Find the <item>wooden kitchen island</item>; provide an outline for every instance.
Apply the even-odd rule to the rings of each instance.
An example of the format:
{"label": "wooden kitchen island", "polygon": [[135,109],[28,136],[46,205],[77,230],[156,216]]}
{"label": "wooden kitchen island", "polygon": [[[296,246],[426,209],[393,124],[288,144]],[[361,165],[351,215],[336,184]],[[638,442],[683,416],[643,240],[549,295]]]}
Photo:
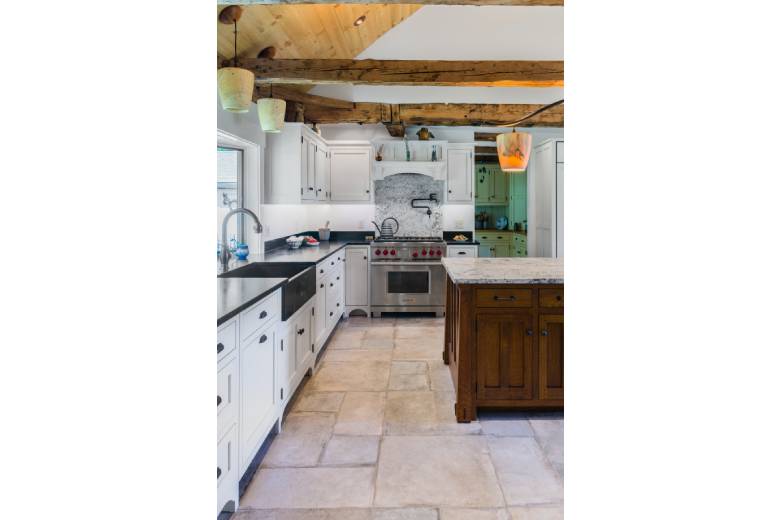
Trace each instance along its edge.
{"label": "wooden kitchen island", "polygon": [[445,258],[441,260],[447,272],[446,305],[446,326],[443,359],[449,366],[456,392],[455,412],[458,422],[469,422],[476,419],[477,408],[548,409],[563,409],[563,314],[563,259],[543,258]]}

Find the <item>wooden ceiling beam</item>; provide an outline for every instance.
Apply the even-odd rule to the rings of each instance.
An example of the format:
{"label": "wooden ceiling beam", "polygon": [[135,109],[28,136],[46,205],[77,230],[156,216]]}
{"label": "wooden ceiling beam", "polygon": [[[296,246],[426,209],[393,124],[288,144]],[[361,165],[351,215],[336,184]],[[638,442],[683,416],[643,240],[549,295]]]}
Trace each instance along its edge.
{"label": "wooden ceiling beam", "polygon": [[473,5],[480,6],[484,5],[517,6],[564,6],[564,0],[252,0],[252,4],[268,5],[317,4],[405,4],[428,5]]}
{"label": "wooden ceiling beam", "polygon": [[[309,94],[292,88],[273,85],[273,97],[277,99],[283,99],[290,102],[297,102],[309,106],[313,105],[337,109],[349,109],[353,108],[353,102]],[[256,85],[253,95],[253,101],[262,98],[266,98],[271,96],[271,89],[270,85]]]}
{"label": "wooden ceiling beam", "polygon": [[340,84],[345,83],[361,85],[448,86],[502,86],[525,87],[563,87],[564,71],[563,61],[439,61],[417,60],[359,60],[337,59],[282,59],[244,58],[239,60],[240,66],[254,71],[258,83],[303,84]]}

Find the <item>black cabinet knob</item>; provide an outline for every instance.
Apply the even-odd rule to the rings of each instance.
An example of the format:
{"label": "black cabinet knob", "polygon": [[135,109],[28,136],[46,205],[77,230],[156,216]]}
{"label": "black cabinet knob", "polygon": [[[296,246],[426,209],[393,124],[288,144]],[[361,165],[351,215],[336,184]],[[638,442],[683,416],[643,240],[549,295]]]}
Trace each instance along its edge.
{"label": "black cabinet knob", "polygon": [[306,329],[302,328],[297,331],[298,336],[299,335],[301,335],[306,331],[304,330]]}
{"label": "black cabinet knob", "polygon": [[532,336],[533,334],[533,330],[531,329],[527,329],[526,333],[528,336]]}
{"label": "black cabinet knob", "polygon": [[369,193],[370,193],[370,190],[367,190],[364,192]]}
{"label": "black cabinet knob", "polygon": [[267,316],[267,312],[264,310],[260,313],[259,318],[260,319],[262,319],[266,317]]}
{"label": "black cabinet knob", "polygon": [[542,336],[548,336],[548,331],[546,330],[542,330],[541,333]]}
{"label": "black cabinet knob", "polygon": [[337,307],[340,307],[340,303],[337,303]]}
{"label": "black cabinet knob", "polygon": [[334,316],[332,315],[334,314],[331,310],[330,315],[330,316]]}
{"label": "black cabinet knob", "polygon": [[337,277],[337,280],[340,280],[340,277]]}
{"label": "black cabinet knob", "polygon": [[330,283],[330,287],[333,287],[333,283]]}
{"label": "black cabinet knob", "polygon": [[324,288],[324,284],[320,284],[320,288]]}
{"label": "black cabinet knob", "polygon": [[222,352],[224,350],[224,346],[220,341],[217,346],[217,352],[218,354]]}
{"label": "black cabinet knob", "polygon": [[264,334],[260,337],[259,342],[259,343],[263,343],[267,340],[267,336]]}
{"label": "black cabinet knob", "polygon": [[217,479],[218,477],[218,480],[221,475],[221,470],[218,466],[217,471]]}
{"label": "black cabinet knob", "polygon": [[217,396],[217,406],[219,406],[221,404],[222,400],[220,396]]}
{"label": "black cabinet knob", "polygon": [[559,295],[557,295],[556,298],[557,301],[561,301],[562,299],[563,298]]}

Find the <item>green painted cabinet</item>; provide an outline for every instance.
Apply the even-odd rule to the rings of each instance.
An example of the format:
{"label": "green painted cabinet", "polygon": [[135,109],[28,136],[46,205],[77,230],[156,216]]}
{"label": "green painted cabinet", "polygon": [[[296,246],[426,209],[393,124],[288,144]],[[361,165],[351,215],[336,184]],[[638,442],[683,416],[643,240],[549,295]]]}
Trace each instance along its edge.
{"label": "green painted cabinet", "polygon": [[513,233],[511,256],[516,257],[523,257],[527,256],[527,239],[525,234],[517,233]]}
{"label": "green painted cabinet", "polygon": [[509,197],[509,212],[508,216],[510,229],[514,229],[514,224],[523,222],[527,220],[527,175],[524,173],[520,174],[514,173],[509,175],[510,196]]}
{"label": "green painted cabinet", "polygon": [[[475,175],[475,184],[476,204],[488,204],[491,202],[492,182],[492,173],[489,171],[478,171]],[[483,170],[481,167],[479,170]]]}
{"label": "green painted cabinet", "polygon": [[474,178],[476,195],[475,202],[478,205],[508,205],[509,197],[508,175],[500,169],[499,165],[482,165],[477,167]]}

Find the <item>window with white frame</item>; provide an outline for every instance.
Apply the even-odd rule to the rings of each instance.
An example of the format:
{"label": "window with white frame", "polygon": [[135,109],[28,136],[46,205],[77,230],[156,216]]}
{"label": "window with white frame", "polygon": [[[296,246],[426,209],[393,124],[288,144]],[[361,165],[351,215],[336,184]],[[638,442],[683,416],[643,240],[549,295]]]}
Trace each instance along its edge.
{"label": "window with white frame", "polygon": [[[217,240],[218,246],[221,239],[220,233],[223,219],[229,211],[243,206],[243,150],[230,147],[218,146],[217,177]],[[243,232],[243,214],[237,214],[231,218],[228,228],[227,238],[229,245],[233,248],[236,244],[244,241]]]}

